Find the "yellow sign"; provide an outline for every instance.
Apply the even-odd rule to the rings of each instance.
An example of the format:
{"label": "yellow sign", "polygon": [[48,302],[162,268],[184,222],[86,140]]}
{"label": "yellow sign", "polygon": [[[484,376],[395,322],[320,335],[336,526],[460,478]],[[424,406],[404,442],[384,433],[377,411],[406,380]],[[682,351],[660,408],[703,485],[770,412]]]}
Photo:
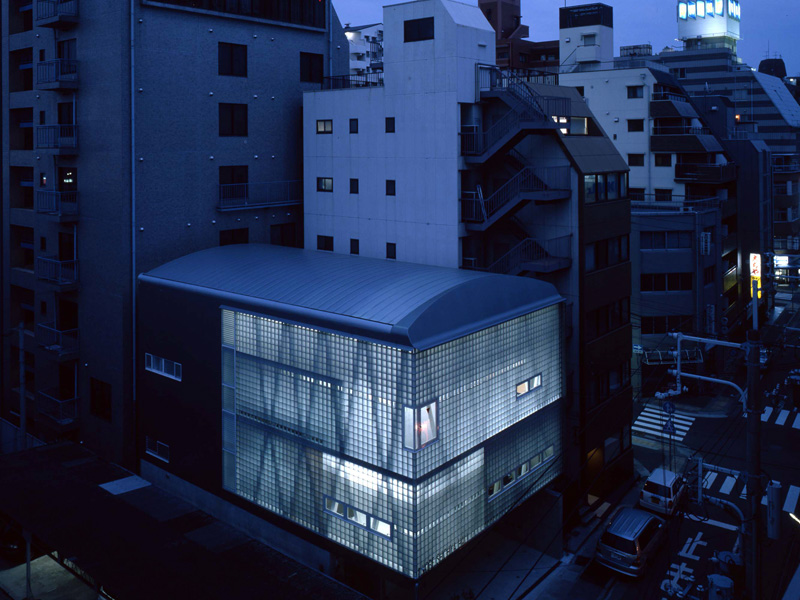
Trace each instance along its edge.
{"label": "yellow sign", "polygon": [[758,298],[761,299],[762,295],[761,289],[762,265],[761,254],[752,253],[750,256],[750,296],[753,297],[753,282],[756,282],[758,286]]}

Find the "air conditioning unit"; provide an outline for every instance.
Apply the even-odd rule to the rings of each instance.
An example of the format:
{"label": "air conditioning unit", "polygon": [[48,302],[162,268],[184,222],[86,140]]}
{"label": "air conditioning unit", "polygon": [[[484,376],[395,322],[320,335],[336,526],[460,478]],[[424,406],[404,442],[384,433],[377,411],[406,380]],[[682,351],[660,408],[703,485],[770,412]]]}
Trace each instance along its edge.
{"label": "air conditioning unit", "polygon": [[704,232],[700,234],[700,254],[706,256],[711,254],[711,232]]}

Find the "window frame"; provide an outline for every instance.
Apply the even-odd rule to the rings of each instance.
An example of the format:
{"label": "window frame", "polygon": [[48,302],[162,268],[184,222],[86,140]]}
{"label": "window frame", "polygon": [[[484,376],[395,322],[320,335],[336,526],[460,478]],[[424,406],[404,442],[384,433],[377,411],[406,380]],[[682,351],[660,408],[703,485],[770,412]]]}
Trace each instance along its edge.
{"label": "window frame", "polygon": [[226,103],[220,102],[218,111],[219,137],[248,137],[248,104],[236,103]]}
{"label": "window frame", "polygon": [[644,85],[632,85],[627,87],[627,99],[640,99],[644,98]]}
{"label": "window frame", "polygon": [[[178,362],[145,352],[145,370],[165,377],[177,381],[182,381],[182,364]],[[167,367],[167,363],[171,363],[171,372]]]}
{"label": "window frame", "polygon": [[223,76],[242,77],[246,78],[248,76],[247,57],[247,45],[219,41],[218,44],[218,75]]}
{"label": "window frame", "polygon": [[[418,452],[426,448],[435,443],[439,440],[440,429],[439,414],[439,401],[436,399],[420,407],[415,407],[403,405],[403,449],[410,452]],[[422,426],[421,419],[423,412],[431,408],[433,406],[433,423],[434,427],[433,436],[422,442],[421,435]],[[409,431],[409,417],[413,420]]]}
{"label": "window frame", "polygon": [[627,119],[627,132],[645,132],[644,121],[646,120],[639,118],[641,119]]}
{"label": "window frame", "polygon": [[396,133],[396,122],[395,117],[385,117],[385,133]]}
{"label": "window frame", "polygon": [[396,180],[392,179],[387,179],[385,186],[385,196],[396,196]]}
{"label": "window frame", "polygon": [[627,157],[628,159],[628,167],[641,167],[645,166],[645,155],[638,153],[628,153]]}
{"label": "window frame", "polygon": [[334,252],[334,240],[333,236],[321,235],[317,234],[317,251],[323,251]]}
{"label": "window frame", "polygon": [[317,177],[317,185],[316,190],[317,192],[332,193],[333,191],[333,177]]}
{"label": "window frame", "polygon": [[299,74],[300,83],[312,83],[321,84],[324,80],[324,55],[316,53],[303,52],[301,50],[299,59],[300,63]]}
{"label": "window frame", "polygon": [[349,133],[352,134],[358,134],[359,132],[359,122],[357,118],[353,118],[349,119]]}
{"label": "window frame", "polygon": [[403,24],[403,43],[411,43],[431,40],[435,39],[435,27],[434,16],[405,20]]}
{"label": "window frame", "polygon": [[316,122],[316,135],[328,135],[333,133],[333,119],[318,119]]}

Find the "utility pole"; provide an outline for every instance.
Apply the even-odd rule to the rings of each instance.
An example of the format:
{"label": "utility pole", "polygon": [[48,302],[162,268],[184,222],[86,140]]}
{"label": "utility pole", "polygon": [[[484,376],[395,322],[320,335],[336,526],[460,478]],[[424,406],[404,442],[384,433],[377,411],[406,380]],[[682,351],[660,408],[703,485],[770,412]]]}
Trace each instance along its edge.
{"label": "utility pole", "polygon": [[750,330],[747,335],[747,434],[746,438],[747,472],[747,494],[750,506],[750,512],[748,525],[749,533],[745,555],[746,567],[746,587],[749,592],[751,600],[759,600],[761,587],[760,576],[761,563],[760,556],[759,531],[761,491],[760,479],[761,467],[761,415],[762,409],[759,386],[760,354],[760,333],[756,330]]}

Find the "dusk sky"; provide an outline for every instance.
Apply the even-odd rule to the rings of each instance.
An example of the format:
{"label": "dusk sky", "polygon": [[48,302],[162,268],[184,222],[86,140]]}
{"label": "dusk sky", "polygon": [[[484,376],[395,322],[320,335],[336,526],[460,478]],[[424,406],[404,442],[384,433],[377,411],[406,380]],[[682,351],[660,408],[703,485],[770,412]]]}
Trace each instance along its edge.
{"label": "dusk sky", "polygon": [[[753,68],[766,56],[768,47],[771,56],[780,55],[785,59],[788,74],[800,74],[800,42],[797,37],[800,30],[800,13],[797,0],[741,0],[742,10],[742,40],[739,45],[739,56]],[[676,0],[606,0],[615,10],[615,56],[620,45],[651,43],[655,53],[670,45],[677,45]],[[564,0],[522,0],[523,23],[530,26],[532,41],[554,39],[558,38],[558,8],[565,5]],[[342,23],[363,24],[382,21],[382,5],[399,3],[395,0],[332,0]],[[566,5],[570,6],[591,3],[586,0],[567,0]],[[463,0],[467,3],[477,4],[477,0]]]}

